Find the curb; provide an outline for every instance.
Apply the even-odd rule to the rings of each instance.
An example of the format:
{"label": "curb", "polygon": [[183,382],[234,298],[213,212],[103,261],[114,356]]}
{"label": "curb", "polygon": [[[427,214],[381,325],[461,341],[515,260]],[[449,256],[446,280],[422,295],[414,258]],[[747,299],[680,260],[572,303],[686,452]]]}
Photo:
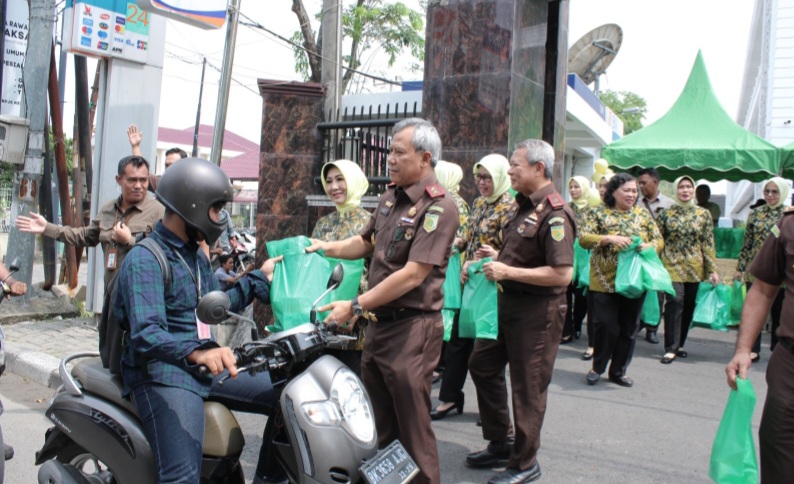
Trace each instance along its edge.
{"label": "curb", "polygon": [[13,345],[6,343],[5,346],[7,370],[12,372],[17,375],[49,388],[58,388],[62,383],[59,373],[60,360],[53,356],[41,352],[20,350]]}

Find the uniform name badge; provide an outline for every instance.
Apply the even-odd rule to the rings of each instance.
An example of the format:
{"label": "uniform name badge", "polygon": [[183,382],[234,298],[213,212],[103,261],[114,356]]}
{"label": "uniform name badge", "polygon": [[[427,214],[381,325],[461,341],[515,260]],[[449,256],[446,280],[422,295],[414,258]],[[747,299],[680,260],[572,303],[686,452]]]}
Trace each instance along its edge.
{"label": "uniform name badge", "polygon": [[207,324],[202,322],[196,314],[196,322],[198,337],[201,340],[209,340],[211,337],[211,333],[210,326]]}
{"label": "uniform name badge", "polygon": [[117,268],[118,254],[118,249],[114,246],[107,250],[105,257],[105,266],[107,270],[112,271]]}

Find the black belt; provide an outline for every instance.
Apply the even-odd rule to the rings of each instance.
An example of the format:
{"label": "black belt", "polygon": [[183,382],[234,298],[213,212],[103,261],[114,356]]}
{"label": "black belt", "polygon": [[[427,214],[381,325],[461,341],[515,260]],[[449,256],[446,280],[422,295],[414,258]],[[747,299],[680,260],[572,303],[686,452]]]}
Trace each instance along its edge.
{"label": "black belt", "polygon": [[430,313],[433,311],[425,311],[416,309],[406,308],[405,309],[395,310],[378,310],[369,312],[375,317],[372,321],[381,323],[394,322]]}
{"label": "black belt", "polygon": [[778,340],[778,344],[787,350],[789,353],[794,354],[794,343],[793,341],[787,338],[779,338]]}

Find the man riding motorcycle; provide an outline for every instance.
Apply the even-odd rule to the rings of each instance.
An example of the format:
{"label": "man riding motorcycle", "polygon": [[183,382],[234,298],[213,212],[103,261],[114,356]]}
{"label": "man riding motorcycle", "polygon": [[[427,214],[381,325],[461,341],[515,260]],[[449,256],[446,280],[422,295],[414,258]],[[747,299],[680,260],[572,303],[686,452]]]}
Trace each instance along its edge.
{"label": "man riding motorcycle", "polygon": [[[162,177],[157,187],[156,198],[166,207],[164,216],[150,236],[162,249],[173,274],[172,283],[166,292],[160,266],[153,252],[144,247],[134,247],[121,266],[114,309],[119,320],[126,319],[129,323],[129,344],[124,350],[121,367],[125,395],[130,397],[138,413],[155,458],[159,483],[198,482],[201,470],[205,399],[219,401],[231,409],[268,414],[277,403],[268,372],[238,375],[232,350],[215,343],[207,326],[198,319],[195,309],[203,295],[219,288],[209,261],[198,242],[214,243],[228,223],[221,214],[224,205],[232,200],[232,186],[227,176],[215,164],[196,158],[187,158],[172,166]],[[243,308],[256,298],[269,303],[269,290],[275,264],[281,259],[268,259],[260,269],[252,271],[228,290],[232,311]],[[265,437],[253,483],[282,480],[275,459],[270,458]],[[226,371],[234,378],[221,386],[201,369],[204,368],[215,377]]]}

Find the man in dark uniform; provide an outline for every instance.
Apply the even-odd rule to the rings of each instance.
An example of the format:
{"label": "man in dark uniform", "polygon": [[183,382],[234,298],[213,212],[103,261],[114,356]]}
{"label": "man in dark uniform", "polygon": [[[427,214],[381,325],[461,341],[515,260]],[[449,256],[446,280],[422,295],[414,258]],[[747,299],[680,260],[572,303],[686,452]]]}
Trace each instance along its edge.
{"label": "man in dark uniform", "polygon": [[458,212],[454,200],[439,184],[433,169],[440,155],[441,143],[438,133],[431,123],[416,117],[399,122],[395,127],[388,158],[389,172],[392,182],[361,235],[335,242],[314,241],[308,252],[324,249],[326,256],[349,259],[372,256],[368,281],[369,290],[351,301],[337,301],[319,310],[333,309],[326,321],[344,323],[349,327],[361,316],[369,318],[361,365],[362,379],[372,401],[380,446],[384,447],[398,438],[419,466],[420,472],[413,482],[419,484],[441,484],[436,441],[429,416],[432,373],[439,358],[443,332],[441,311],[443,304],[442,286],[453,240],[459,224]]}
{"label": "man in dark uniform", "polygon": [[794,447],[791,442],[794,431],[794,249],[794,212],[788,211],[772,230],[748,270],[757,279],[747,294],[742,312],[735,352],[726,369],[729,386],[735,390],[737,377],[744,379],[751,364],[752,347],[761,330],[781,284],[785,282],[785,294],[780,325],[777,331],[778,343],[768,363],[766,376],[767,392],[759,433],[761,465],[761,482],[765,484],[789,482],[794,474]]}
{"label": "man in dark uniform", "polygon": [[[504,244],[497,261],[484,264],[484,273],[489,280],[497,281],[501,290],[498,297],[499,333],[497,340],[477,340],[468,364],[476,388],[484,438],[490,442],[486,449],[467,456],[466,463],[473,467],[491,467],[507,464],[507,468],[489,480],[489,484],[515,484],[536,481],[541,475],[536,456],[540,443],[540,433],[546,406],[547,390],[560,340],[566,308],[566,289],[572,278],[573,246],[576,234],[575,217],[551,183],[555,152],[549,144],[541,140],[530,139],[517,144],[510,161],[511,167],[509,171],[512,187],[518,192],[504,229]],[[509,416],[504,372],[509,362],[515,425],[515,438]]]}

